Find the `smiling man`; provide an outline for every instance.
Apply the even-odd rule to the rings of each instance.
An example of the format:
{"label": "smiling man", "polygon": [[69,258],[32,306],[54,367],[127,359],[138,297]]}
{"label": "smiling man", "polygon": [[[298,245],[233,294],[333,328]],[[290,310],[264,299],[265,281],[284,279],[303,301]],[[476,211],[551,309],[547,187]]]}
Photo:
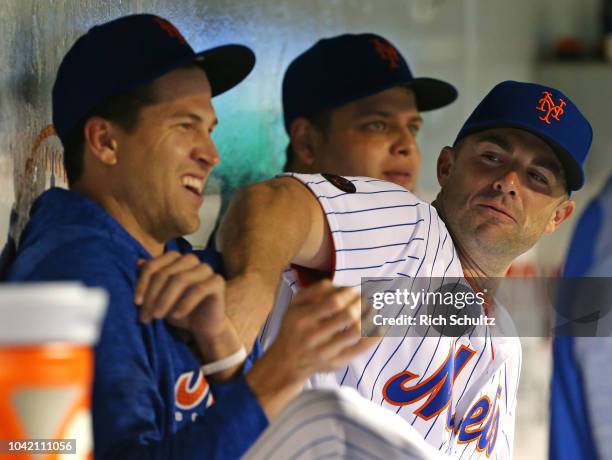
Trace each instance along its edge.
{"label": "smiling man", "polygon": [[[537,84],[508,81],[496,85],[484,98],[460,130],[453,146],[441,149],[436,172],[441,189],[432,206],[395,184],[363,177],[294,174],[251,186],[238,194],[221,227],[221,246],[229,273],[237,279],[246,275],[260,279],[251,285],[251,296],[269,300],[275,291],[268,288],[280,275],[295,293],[318,277],[329,277],[336,285],[361,286],[364,278],[405,279],[408,287],[420,282],[434,292],[446,280],[467,278],[474,287],[505,275],[513,260],[532,246],[544,235],[552,233],[573,214],[574,206],[568,195],[584,184],[583,164],[592,141],[592,127],[572,102],[558,90]],[[487,326],[478,333],[456,337],[437,330],[422,334],[411,326],[401,336],[385,337],[373,350],[353,359],[348,366],[334,373],[318,374],[309,379],[308,387],[353,387],[365,398],[398,414],[420,433],[424,442],[453,457],[511,459],[521,354],[519,337],[496,335]],[[255,335],[269,311],[244,302],[242,309],[230,314],[245,336]],[[285,310],[286,298],[280,298],[262,330],[264,345],[274,336]],[[251,312],[248,324],[239,319],[244,311]],[[493,303],[486,314],[495,315],[499,309]]]}
{"label": "smiling man", "polygon": [[292,61],[285,74],[283,82],[283,107],[285,128],[290,137],[285,171],[304,173],[327,173],[344,175],[373,177],[393,182],[413,191],[417,182],[420,165],[420,153],[417,141],[417,135],[423,122],[420,112],[440,108],[453,102],[457,96],[457,90],[447,82],[431,78],[415,78],[400,52],[385,38],[372,34],[345,34],[321,40]]}
{"label": "smiling man", "polygon": [[[220,262],[211,251],[194,254],[182,236],[197,230],[204,183],[220,157],[210,135],[218,122],[211,98],[235,86],[249,74],[255,61],[252,50],[240,45],[228,45],[195,53],[177,29],[164,18],[145,14],[122,17],[92,28],[75,42],[61,62],[53,89],[53,122],[64,147],[64,159],[70,190],[54,188],[41,195],[34,204],[8,277],[10,281],[76,281],[105,288],[111,299],[96,350],[92,406],[95,458],[163,459],[240,458],[268,424],[301,389],[310,373],[337,368],[368,345],[359,335],[359,300],[356,292],[322,283],[295,300],[276,345],[260,357],[257,345],[249,357],[225,313],[225,282],[219,273]],[[149,290],[136,292],[137,277],[150,279]],[[322,310],[321,318],[312,315],[312,308]]]}

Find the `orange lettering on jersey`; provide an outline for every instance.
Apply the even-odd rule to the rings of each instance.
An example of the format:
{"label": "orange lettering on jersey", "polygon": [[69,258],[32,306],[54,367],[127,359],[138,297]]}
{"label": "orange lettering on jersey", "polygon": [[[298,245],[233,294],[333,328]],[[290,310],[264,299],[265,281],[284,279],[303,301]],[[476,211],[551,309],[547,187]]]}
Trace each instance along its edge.
{"label": "orange lettering on jersey", "polygon": [[200,404],[209,391],[209,386],[207,381],[201,371],[199,371],[195,383],[191,384],[189,383],[193,380],[194,372],[190,371],[180,375],[175,384],[175,403],[178,408],[185,410],[189,410],[194,408]]}
{"label": "orange lettering on jersey", "polygon": [[476,443],[476,449],[479,453],[484,451],[487,457],[490,457],[495,447],[498,433],[500,413],[498,403],[500,399],[503,388],[499,385],[493,402],[485,395],[480,398],[467,412],[465,418],[461,420],[458,429],[458,444]]}
{"label": "orange lettering on jersey", "polygon": [[546,113],[538,118],[548,124],[551,124],[551,118],[557,121],[560,121],[559,117],[564,114],[564,107],[566,103],[563,99],[559,98],[559,103],[555,104],[552,98],[552,93],[545,91],[543,93],[543,97],[538,100],[538,104],[536,107],[537,110]]}

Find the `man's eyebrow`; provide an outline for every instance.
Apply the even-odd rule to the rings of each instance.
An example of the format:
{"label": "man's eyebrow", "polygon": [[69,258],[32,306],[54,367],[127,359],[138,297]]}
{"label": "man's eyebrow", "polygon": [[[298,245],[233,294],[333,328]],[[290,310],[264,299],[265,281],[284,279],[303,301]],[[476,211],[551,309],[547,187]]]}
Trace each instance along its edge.
{"label": "man's eyebrow", "polygon": [[202,122],[203,120],[200,116],[192,112],[188,112],[180,111],[172,114],[169,118],[173,119],[180,118],[190,118],[194,121],[198,122]]}
{"label": "man's eyebrow", "polygon": [[[356,118],[362,118],[370,116],[379,116],[385,118],[390,118],[394,116],[394,112],[386,111],[384,109],[372,108],[364,107],[356,112]],[[422,123],[423,121],[422,117],[419,114],[412,116],[410,121]]]}
{"label": "man's eyebrow", "polygon": [[483,143],[487,142],[492,143],[498,146],[504,150],[510,152],[511,150],[511,145],[509,141],[502,137],[494,134],[488,134],[477,137],[477,143]]}
{"label": "man's eyebrow", "polygon": [[[203,123],[204,119],[195,113],[191,112],[178,111],[180,112],[176,112],[169,117],[170,119],[174,119],[189,118],[195,122],[199,123]],[[216,116],[212,121],[211,128],[215,128],[218,124],[218,119]]]}
{"label": "man's eyebrow", "polygon": [[416,116],[411,117],[410,121],[415,121],[421,123],[423,122],[423,118],[419,115],[414,115]]}

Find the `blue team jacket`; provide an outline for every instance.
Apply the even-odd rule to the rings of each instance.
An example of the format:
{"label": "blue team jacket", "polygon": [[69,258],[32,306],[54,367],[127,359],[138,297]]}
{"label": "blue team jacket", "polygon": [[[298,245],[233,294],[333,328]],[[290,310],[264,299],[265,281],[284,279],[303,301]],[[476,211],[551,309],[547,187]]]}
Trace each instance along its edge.
{"label": "blue team jacket", "polygon": [[[96,459],[110,458],[149,459],[238,459],[267,426],[267,419],[243,376],[224,384],[209,384],[200,372],[196,357],[173,329],[160,320],[145,325],[139,322],[137,306],[132,302],[137,275],[137,259],[151,256],[116,220],[94,202],[76,192],[55,188],[44,193],[33,205],[30,220],[22,236],[16,258],[8,271],[8,281],[55,281],[78,280],[89,286],[103,287],[110,293],[110,301],[99,342],[95,348],[95,376],[93,390],[93,422]],[[219,256],[209,250],[197,255],[218,269]],[[170,243],[167,248],[186,252],[192,249],[183,239]]]}
{"label": "blue team jacket", "polygon": [[[554,460],[603,460],[612,458],[609,435],[612,428],[612,418],[609,381],[612,376],[612,366],[609,361],[612,348],[612,337],[593,337],[556,336],[553,342],[553,372],[551,386],[551,412],[549,446],[549,459]],[[601,253],[610,243],[612,236],[609,230],[612,226],[612,176],[599,196],[590,202],[576,226],[568,252],[563,277],[612,276],[612,271],[604,263],[611,261],[610,254]]]}

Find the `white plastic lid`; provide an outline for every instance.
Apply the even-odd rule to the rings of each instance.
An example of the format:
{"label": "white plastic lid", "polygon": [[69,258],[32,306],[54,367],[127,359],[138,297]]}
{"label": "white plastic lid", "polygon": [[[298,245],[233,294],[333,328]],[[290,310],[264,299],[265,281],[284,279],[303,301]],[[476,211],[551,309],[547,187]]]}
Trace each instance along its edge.
{"label": "white plastic lid", "polygon": [[109,296],[103,288],[89,288],[77,282],[62,282],[60,283],[25,283],[0,285],[0,345],[18,345],[57,342],[93,345],[98,340]]}

